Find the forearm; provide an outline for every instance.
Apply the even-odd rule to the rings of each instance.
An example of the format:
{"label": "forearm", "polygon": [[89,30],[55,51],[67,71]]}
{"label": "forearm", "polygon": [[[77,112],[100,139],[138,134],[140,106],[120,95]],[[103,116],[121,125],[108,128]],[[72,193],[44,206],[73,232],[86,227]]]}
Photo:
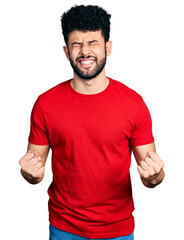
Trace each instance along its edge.
{"label": "forearm", "polygon": [[165,173],[163,169],[162,169],[160,173],[156,179],[153,178],[148,180],[147,178],[145,181],[145,179],[141,177],[141,180],[144,185],[149,188],[153,188],[160,184],[163,180],[165,176]]}

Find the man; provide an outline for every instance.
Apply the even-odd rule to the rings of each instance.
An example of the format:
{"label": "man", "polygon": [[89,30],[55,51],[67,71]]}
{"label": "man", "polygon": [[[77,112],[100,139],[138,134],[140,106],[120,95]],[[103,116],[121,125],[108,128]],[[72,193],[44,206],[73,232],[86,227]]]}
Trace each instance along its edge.
{"label": "man", "polygon": [[151,188],[161,183],[164,177],[163,163],[155,149],[150,113],[141,96],[137,93],[118,81],[105,76],[106,57],[111,55],[112,43],[109,39],[110,25],[110,15],[103,9],[97,6],[80,6],[73,7],[61,17],[63,33],[66,44],[64,51],[74,71],[74,78],[63,82],[39,96],[33,108],[31,116],[31,129],[29,138],[28,151],[19,161],[22,175],[29,183],[36,184],[43,180],[46,160],[50,147],[52,151],[52,162],[53,180],[48,190],[49,202],[50,240],[65,239],[110,239],[122,239],[133,240],[134,220],[132,213],[134,209],[129,169],[132,149],[138,164],[138,171],[144,185]]}

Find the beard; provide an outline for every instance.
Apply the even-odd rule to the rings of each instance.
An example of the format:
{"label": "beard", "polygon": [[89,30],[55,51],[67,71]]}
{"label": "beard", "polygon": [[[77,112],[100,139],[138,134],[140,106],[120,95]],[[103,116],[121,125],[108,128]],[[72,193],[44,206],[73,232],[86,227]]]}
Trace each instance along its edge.
{"label": "beard", "polygon": [[[92,79],[96,77],[101,73],[105,66],[107,58],[106,49],[105,50],[105,57],[100,60],[98,64],[97,58],[95,58],[96,65],[94,69],[90,71],[85,72],[80,69],[77,64],[75,64],[73,60],[71,58],[69,54],[69,60],[72,67],[74,71],[81,79],[88,80]],[[88,58],[92,57],[93,56],[88,56],[86,57],[82,56],[79,58],[77,59]]]}

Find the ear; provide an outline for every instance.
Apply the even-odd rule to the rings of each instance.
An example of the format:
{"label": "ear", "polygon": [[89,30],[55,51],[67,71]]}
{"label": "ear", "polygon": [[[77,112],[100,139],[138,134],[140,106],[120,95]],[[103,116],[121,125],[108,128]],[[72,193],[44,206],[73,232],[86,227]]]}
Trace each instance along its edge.
{"label": "ear", "polygon": [[112,49],[112,41],[108,41],[106,44],[107,57],[108,56],[110,56]]}
{"label": "ear", "polygon": [[69,56],[68,47],[67,46],[63,46],[63,49],[68,60],[69,60]]}

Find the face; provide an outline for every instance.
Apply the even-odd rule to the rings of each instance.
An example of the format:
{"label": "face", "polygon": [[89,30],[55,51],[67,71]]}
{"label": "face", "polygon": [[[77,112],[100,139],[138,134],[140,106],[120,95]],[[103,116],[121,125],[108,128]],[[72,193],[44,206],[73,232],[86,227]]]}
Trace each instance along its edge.
{"label": "face", "polygon": [[68,47],[65,46],[64,49],[66,55],[69,60],[72,67],[76,75],[85,80],[88,80],[94,78],[100,74],[104,68],[106,63],[106,57],[110,55],[111,49],[111,42],[105,43],[104,37],[102,35],[101,30],[92,32],[90,31],[84,32],[76,30],[69,34]]}

